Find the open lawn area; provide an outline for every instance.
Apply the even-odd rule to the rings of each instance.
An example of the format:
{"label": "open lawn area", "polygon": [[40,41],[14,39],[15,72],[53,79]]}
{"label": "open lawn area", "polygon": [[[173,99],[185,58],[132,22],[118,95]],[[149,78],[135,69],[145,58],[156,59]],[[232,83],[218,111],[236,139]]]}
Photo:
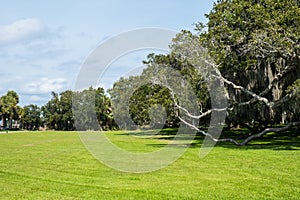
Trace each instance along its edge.
{"label": "open lawn area", "polygon": [[[260,199],[300,199],[300,138],[298,133],[295,131],[288,134],[294,134],[292,138],[287,135],[271,136],[252,142],[247,147],[238,147],[228,144],[218,144],[209,155],[202,159],[198,158],[201,145],[201,138],[193,144],[181,158],[166,168],[151,173],[137,174],[120,172],[107,167],[94,158],[86,149],[82,143],[77,132],[12,132],[0,134],[0,199]],[[134,151],[153,151],[158,149],[168,141],[163,136],[171,131],[161,133],[163,137],[148,138],[138,138],[117,132],[106,132],[110,139],[121,147]]]}

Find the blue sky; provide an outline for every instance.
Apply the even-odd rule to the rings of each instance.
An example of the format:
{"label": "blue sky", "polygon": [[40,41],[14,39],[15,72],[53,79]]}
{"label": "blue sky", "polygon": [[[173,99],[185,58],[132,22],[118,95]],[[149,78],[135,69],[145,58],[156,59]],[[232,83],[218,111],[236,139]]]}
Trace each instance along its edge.
{"label": "blue sky", "polygon": [[[154,0],[150,1],[126,0],[96,0],[78,1],[74,0],[54,1],[42,1],[34,0],[20,1],[12,0],[10,1],[1,1],[0,14],[0,95],[4,94],[9,90],[14,90],[20,95],[20,105],[26,105],[32,103],[40,106],[45,104],[50,98],[51,91],[60,92],[69,89],[73,89],[76,78],[82,64],[91,52],[104,40],[120,33],[134,29],[146,27],[157,27],[179,31],[183,29],[193,30],[193,23],[206,21],[204,14],[210,11],[213,4],[213,0],[198,1],[194,0]],[[136,55],[123,58],[114,63],[116,78],[123,71],[122,66],[138,65],[149,52],[143,52]],[[103,87],[108,87],[112,83],[108,83]]]}

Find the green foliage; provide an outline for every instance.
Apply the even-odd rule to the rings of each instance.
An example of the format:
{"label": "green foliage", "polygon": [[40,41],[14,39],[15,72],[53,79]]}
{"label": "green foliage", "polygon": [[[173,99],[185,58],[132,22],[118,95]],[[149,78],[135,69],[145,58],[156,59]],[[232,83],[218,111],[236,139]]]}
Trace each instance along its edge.
{"label": "green foliage", "polygon": [[[120,129],[130,129],[134,128],[134,124],[129,120],[128,119],[129,113],[129,109],[130,91],[134,88],[135,88],[140,79],[137,77],[132,76],[128,78],[127,79],[122,77],[121,77],[119,81],[115,82],[112,89],[108,90],[112,103],[113,110],[114,114],[114,118]],[[134,118],[134,114],[130,115]]]}
{"label": "green foliage", "polygon": [[21,125],[20,128],[31,130],[37,130],[40,126],[45,126],[50,129],[61,130],[75,130],[72,108],[72,100],[74,96],[81,96],[81,102],[90,104],[92,98],[95,104],[91,105],[93,110],[80,110],[82,117],[81,123],[85,124],[93,122],[88,122],[90,113],[96,113],[96,117],[97,121],[93,124],[99,124],[103,130],[116,129],[112,113],[110,100],[104,93],[104,88],[99,88],[95,89],[91,88],[85,91],[76,93],[69,90],[61,92],[60,94],[52,92],[52,97],[45,105],[40,108],[36,105],[31,104],[23,107],[18,106],[19,101],[19,97],[15,91],[8,91],[7,94],[0,97],[0,115],[2,122],[2,126],[10,128],[13,128],[13,120]]}
{"label": "green foliage", "polygon": [[[162,82],[169,84],[168,87],[175,88],[181,87],[177,90],[186,94],[189,92],[183,90],[188,83],[191,87],[190,89],[194,91],[197,99],[192,99],[192,101],[196,100],[201,108],[205,109],[210,106],[210,100],[206,85],[202,77],[193,66],[184,60],[180,60],[171,54],[167,55],[161,55],[149,54],[147,60],[142,62],[148,66],[146,67],[140,76],[132,76],[128,78],[122,78],[114,84],[113,88],[109,91],[114,107],[115,118],[116,118],[122,123],[124,123],[122,128],[129,129],[134,127],[133,123],[128,118],[130,117],[134,123],[142,127],[178,127],[179,123],[178,115],[179,111],[175,107],[174,101],[179,99],[173,99],[171,92],[167,87],[163,86]],[[189,104],[190,99],[188,95],[184,97],[185,104]],[[174,80],[178,81],[178,77],[171,77],[174,76],[183,76],[179,78],[182,83],[174,82]],[[158,118],[151,120],[151,117],[154,112]],[[157,121],[155,126],[152,121]],[[178,74],[174,73],[175,70]]]}
{"label": "green foliage", "polygon": [[[160,55],[150,54],[147,61],[143,62],[149,66],[140,77],[131,77],[127,79],[121,79],[112,90],[116,90],[116,96],[110,95],[116,99],[125,96],[128,88],[134,88],[135,83],[153,75],[163,74],[159,66],[164,65],[176,70],[187,79],[197,94],[197,100],[203,112],[211,108],[210,101],[207,86],[203,77],[207,79],[204,68],[201,75],[191,64],[197,63],[200,67],[205,68],[205,62],[216,64],[224,77],[254,93],[265,98],[270,102],[277,102],[284,98],[287,89],[294,81],[300,77],[300,33],[300,11],[299,2],[294,0],[273,1],[269,0],[218,0],[211,12],[205,16],[210,20],[206,25],[202,23],[196,24],[197,34],[184,30],[173,39],[171,47],[172,52],[168,55]],[[299,101],[288,100],[289,107],[275,106],[271,108],[260,101],[253,101],[251,96],[228,85],[229,99],[230,105],[233,109],[228,112],[227,122],[230,127],[240,125],[248,127],[254,132],[264,129],[270,124],[279,123],[283,114],[288,111],[291,105],[299,107]],[[150,85],[139,88],[132,98],[134,103],[130,107],[131,116],[134,120],[143,119],[147,123],[149,118],[147,114],[151,104],[145,96],[152,94],[149,88],[156,88]],[[251,101],[251,103],[239,107],[239,103]],[[196,50],[189,41],[197,42]],[[289,118],[294,118],[295,114],[288,112]],[[119,101],[120,105],[125,101]],[[140,120],[139,124],[144,124]]]}
{"label": "green foliage", "polygon": [[[150,73],[151,74],[153,70],[154,70],[156,65],[166,66],[179,72],[189,83],[196,94],[197,98],[197,100],[203,109],[207,109],[210,105],[210,101],[207,86],[205,82],[202,74],[199,74],[198,70],[187,61],[188,60],[182,59],[178,59],[178,57],[174,56],[172,51],[171,54],[165,55],[159,55],[149,54],[148,57],[148,61],[144,61],[144,63],[148,64],[150,66],[145,70],[144,74]],[[184,34],[186,34],[190,37],[193,37],[190,32],[184,30]],[[173,39],[173,46],[175,42],[175,41],[177,37]]]}
{"label": "green foliage", "polygon": [[68,90],[58,94],[52,91],[52,96],[51,100],[42,107],[42,112],[44,119],[45,124],[48,128],[58,130],[74,130],[74,123],[72,111],[72,98],[73,92],[69,90]]}
{"label": "green foliage", "polygon": [[207,31],[203,31],[202,27],[196,26],[200,33],[200,39],[205,47],[209,49],[217,64],[221,64],[220,67],[222,73],[228,76],[234,72],[239,73],[246,69],[253,69],[265,64],[261,61],[270,62],[276,62],[280,57],[289,61],[296,55],[299,56],[300,51],[300,47],[298,43],[300,39],[300,13],[299,2],[294,0],[220,0],[214,6],[212,11],[206,16],[209,21],[207,25]]}
{"label": "green foliage", "polygon": [[[199,42],[209,51],[211,56],[219,67],[223,76],[237,84],[242,86],[255,93],[259,94],[265,90],[275,79],[275,82],[270,90],[264,96],[271,102],[276,102],[283,98],[286,94],[286,90],[294,81],[300,77],[300,70],[299,66],[300,62],[300,5],[299,1],[291,0],[219,0],[214,6],[211,12],[205,16],[210,20],[206,25],[200,23],[195,26],[198,32]],[[247,106],[237,108],[228,116],[228,123],[245,124],[258,127],[280,122],[282,113],[288,110],[288,107],[275,107],[270,110],[267,106],[258,102]],[[232,102],[246,102],[250,97],[230,87],[228,89]]]}
{"label": "green foliage", "polygon": [[[151,116],[156,115],[158,117],[152,119],[157,124],[152,124],[152,128],[162,127],[166,126],[169,127],[173,126],[177,126],[178,121],[174,113],[174,108],[172,98],[168,89],[158,85],[147,84],[141,87],[135,91],[130,99],[129,104],[129,112],[133,120],[137,125],[142,126],[148,126],[151,122]],[[167,117],[164,118],[166,113]],[[151,108],[152,110],[153,113],[151,113]]]}
{"label": "green foliage", "polygon": [[95,89],[95,110],[100,127],[104,130],[113,130],[117,128],[114,122],[112,110],[111,106],[111,102],[110,98],[106,95],[104,89],[99,87],[100,88]]}
{"label": "green foliage", "polygon": [[24,106],[23,110],[22,113],[23,111],[21,122],[22,120],[22,128],[28,130],[37,130],[41,125],[42,127],[41,109],[37,105],[29,104],[31,105]]}
{"label": "green foliage", "polygon": [[76,126],[77,130],[97,130],[100,128],[103,130],[111,130],[117,128],[115,124],[112,112],[111,103],[110,99],[105,95],[103,88],[99,88],[95,89],[91,87],[90,88],[82,91],[73,93],[73,109],[73,113],[76,118]]}
{"label": "green foliage", "polygon": [[288,119],[286,120],[291,121],[299,121],[300,119],[300,79],[298,79],[290,86],[289,86],[286,92],[290,95],[291,95],[291,100],[287,101],[284,106],[286,109],[287,107],[286,112]]}
{"label": "green foliage", "polygon": [[12,128],[12,120],[16,120],[19,118],[18,113],[18,108],[19,108],[17,104],[19,103],[19,98],[18,94],[14,91],[8,91],[7,94],[1,97],[0,98],[0,113],[2,117],[2,124],[5,128],[7,125],[7,118],[8,120],[8,128]]}

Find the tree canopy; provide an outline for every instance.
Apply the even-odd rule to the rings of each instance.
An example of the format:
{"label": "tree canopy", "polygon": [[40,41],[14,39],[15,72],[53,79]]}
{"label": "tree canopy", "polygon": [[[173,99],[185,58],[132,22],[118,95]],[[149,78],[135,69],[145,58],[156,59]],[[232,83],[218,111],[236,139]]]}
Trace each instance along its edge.
{"label": "tree canopy", "polygon": [[[271,131],[277,132],[287,129],[269,129],[273,124],[290,122],[290,126],[299,124],[299,106],[300,50],[300,34],[300,2],[293,0],[218,0],[211,12],[205,16],[209,19],[207,24],[197,23],[195,27],[197,34],[184,30],[175,37],[171,45],[171,53],[167,55],[158,55],[150,54],[147,61],[143,62],[149,66],[140,77],[145,78],[145,73],[151,71],[155,65],[163,64],[177,70],[187,78],[196,92],[198,104],[201,105],[201,114],[197,116],[187,113],[185,109],[176,103],[174,98],[170,105],[175,104],[175,108],[195,119],[201,119],[200,123],[216,109],[211,107],[209,95],[207,89],[208,85],[202,80],[207,74],[197,74],[197,68],[204,72],[204,64],[208,62],[221,73],[214,76],[226,85],[228,96],[228,107],[223,108],[227,113],[226,122],[229,128],[240,126],[248,128],[252,137],[242,143],[234,142],[238,144],[245,144],[254,138]],[[117,90],[118,84],[123,84],[123,88],[132,88],[135,81],[139,81],[138,77],[132,77],[118,81],[110,93]],[[150,104],[147,100],[142,98],[143,92],[137,92],[139,101],[135,105]],[[147,95],[152,94],[144,85],[141,89]],[[143,108],[139,108],[136,115],[144,113]],[[121,97],[124,90],[119,90],[117,97]],[[187,121],[185,122],[201,132],[198,128]],[[222,141],[217,139],[212,137],[215,141]]]}
{"label": "tree canopy", "polygon": [[14,91],[11,90],[7,92],[7,94],[0,97],[0,113],[2,117],[2,126],[7,126],[7,122],[9,128],[12,128],[12,120],[14,119],[18,119],[18,111],[19,107],[17,105],[19,102],[19,98],[18,94]]}
{"label": "tree canopy", "polygon": [[[182,54],[178,58],[184,54],[186,59],[196,66],[201,68],[201,63],[194,61],[198,58],[195,53],[201,54],[201,47],[205,48],[213,61],[209,60],[214,67],[220,70],[219,79],[225,83],[229,96],[228,101],[229,105],[227,109],[228,114],[226,119],[228,127],[240,125],[249,129],[251,135],[260,136],[270,131],[278,132],[285,129],[267,129],[272,125],[284,121],[295,122],[290,125],[297,125],[300,119],[298,114],[299,100],[297,93],[299,93],[298,87],[300,75],[299,35],[300,27],[300,9],[298,1],[290,0],[279,1],[261,0],[240,1],[234,0],[219,0],[214,6],[211,12],[205,16],[209,19],[207,24],[200,23],[196,24],[197,35],[187,31],[183,31],[174,39],[173,48],[176,54]],[[251,140],[245,140],[244,144]]]}

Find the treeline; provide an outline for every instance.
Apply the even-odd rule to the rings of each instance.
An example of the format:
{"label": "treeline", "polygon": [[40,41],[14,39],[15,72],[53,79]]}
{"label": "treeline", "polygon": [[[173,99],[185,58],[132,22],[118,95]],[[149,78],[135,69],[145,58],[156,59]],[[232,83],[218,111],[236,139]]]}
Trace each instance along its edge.
{"label": "treeline", "polygon": [[[85,94],[92,92],[95,96],[95,112],[102,129],[107,130],[111,130],[117,128],[113,120],[110,100],[104,92],[104,88],[92,88],[79,92],[74,92],[69,90],[59,93],[52,92],[52,97],[45,105],[40,107],[36,105],[32,104],[22,107],[18,105],[19,101],[19,95],[14,91],[8,91],[6,95],[3,95],[0,99],[0,113],[2,124],[2,128],[14,129],[37,130],[41,128],[68,131],[75,130],[74,119],[72,109],[72,99],[74,95],[82,96]],[[81,123],[88,123],[88,119],[83,116],[82,118],[83,122]]]}

